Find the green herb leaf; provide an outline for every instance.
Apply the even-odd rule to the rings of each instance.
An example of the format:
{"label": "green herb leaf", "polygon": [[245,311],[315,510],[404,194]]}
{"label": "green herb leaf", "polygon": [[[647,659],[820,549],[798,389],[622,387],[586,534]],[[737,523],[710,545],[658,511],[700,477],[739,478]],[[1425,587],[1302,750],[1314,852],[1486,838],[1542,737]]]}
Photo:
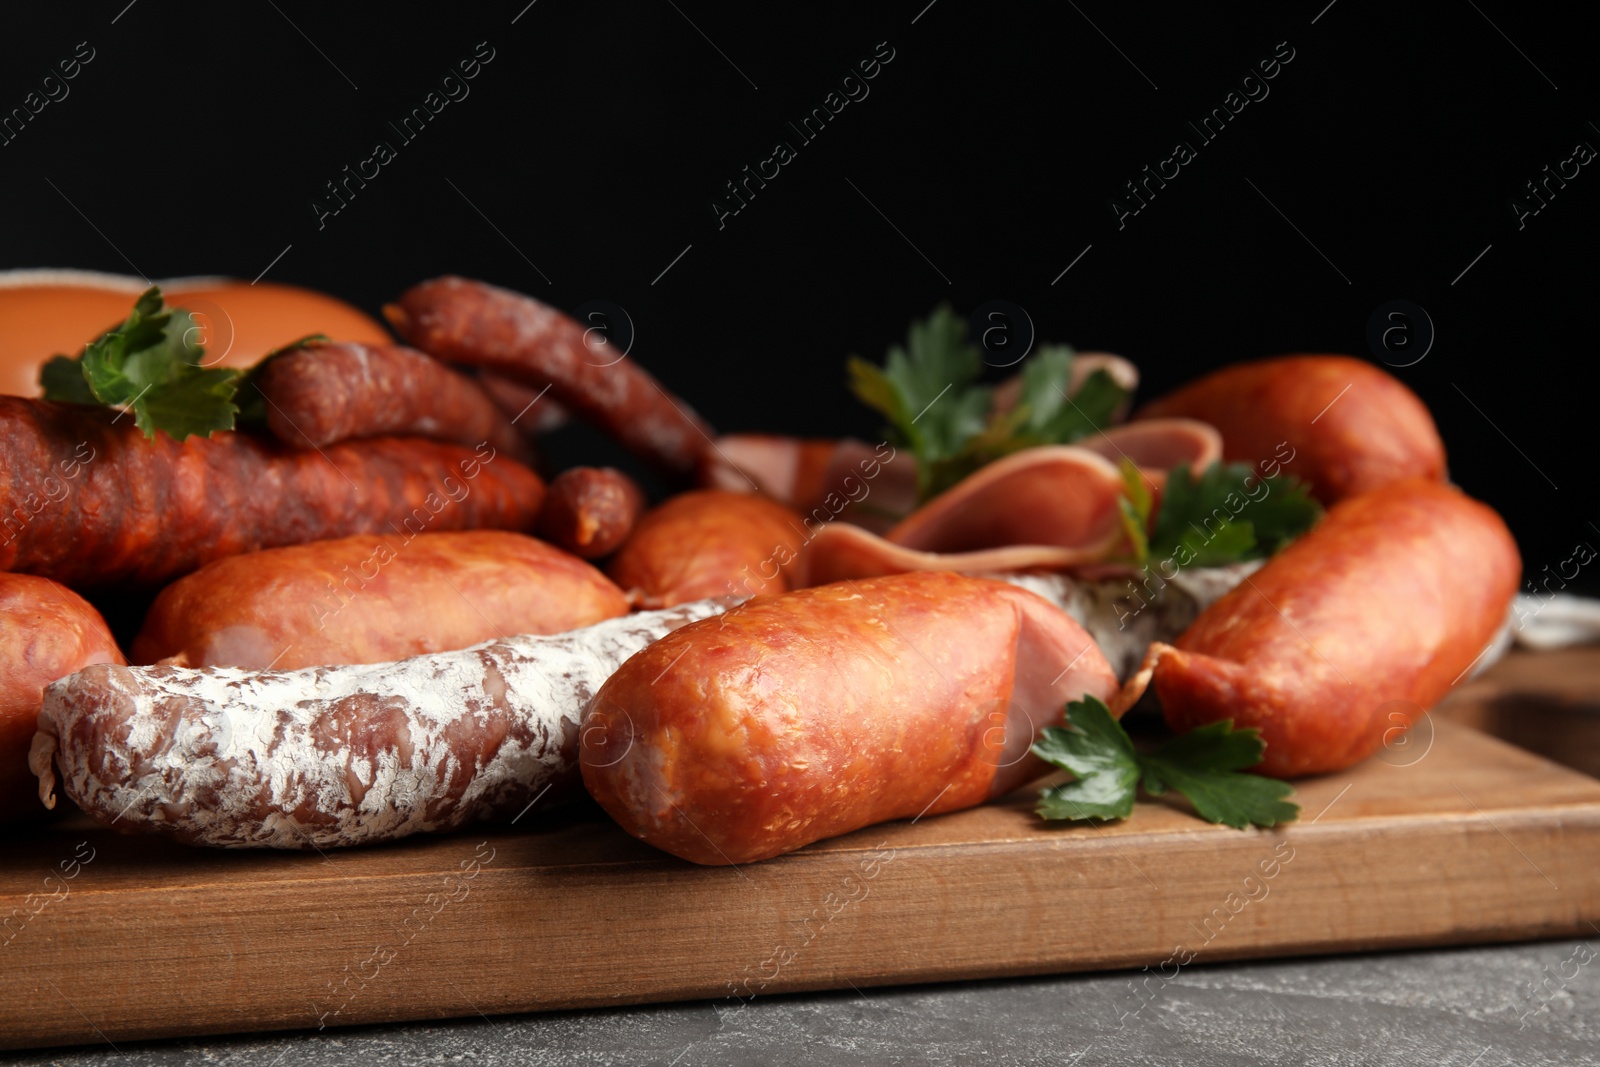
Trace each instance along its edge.
{"label": "green herb leaf", "polygon": [[1037,812],[1046,819],[1125,818],[1131,813],[1141,772],[1131,741],[1103,703],[1091,698],[1068,704],[1068,727],[1046,727],[1031,749],[1037,756],[1075,775],[1075,781],[1042,790]]}
{"label": "green herb leaf", "polygon": [[1042,346],[1026,359],[1020,373],[1020,389],[1017,409],[1023,417],[1023,430],[1037,434],[1047,428],[1067,403],[1065,384],[1069,381],[1074,354],[1071,348],[1064,346]]}
{"label": "green herb leaf", "polygon": [[906,347],[891,347],[881,368],[852,355],[847,363],[851,392],[889,421],[885,436],[911,453],[918,463],[919,500],[935,496],[986,464],[1024,448],[1070,442],[1107,426],[1127,395],[1104,370],[1093,372],[1068,399],[1074,351],[1066,346],[1041,346],[1021,367],[1017,405],[1003,414],[993,411],[993,388],[977,382],[984,368],[978,349],[967,340],[965,325],[948,306],[941,306],[925,321],[911,325]]}
{"label": "green herb leaf", "polygon": [[1184,464],[1169,470],[1148,546],[1148,558],[1173,561],[1178,567],[1218,566],[1266,556],[1311,528],[1321,515],[1321,508],[1311,499],[1304,483],[1285,475],[1262,479],[1249,464],[1213,464],[1197,476]]}
{"label": "green herb leaf", "polygon": [[1299,806],[1284,800],[1293,789],[1282,781],[1242,772],[1243,768],[1258,764],[1266,748],[1256,729],[1234,730],[1230,721],[1210,724],[1168,740],[1149,755],[1138,755],[1125,731],[1100,700],[1090,697],[1067,704],[1068,727],[1047,727],[1031,749],[1036,756],[1075,775],[1074,782],[1042,789],[1037,813],[1050,820],[1125,818],[1131,814],[1140,782],[1152,796],[1175,790],[1188,798],[1201,818],[1240,829],[1253,825],[1266,827],[1298,818]]}
{"label": "green herb leaf", "polygon": [[926,321],[911,324],[906,348],[892,346],[881,369],[853,355],[848,362],[850,386],[857,397],[889,420],[886,435],[893,443],[910,451],[918,461],[919,484],[925,494],[940,463],[953,457],[969,439],[982,430],[991,404],[991,389],[973,384],[981,372],[982,364],[976,348],[967,342],[964,324],[947,305],[940,305]]}
{"label": "green herb leaf", "polygon": [[1071,350],[1045,348],[1037,356],[1048,356],[1063,351],[1066,355],[1066,369],[1049,385],[1058,405],[1047,419],[1029,425],[1029,435],[1036,444],[1069,443],[1094,434],[1112,423],[1115,412],[1128,395],[1103,368],[1093,371],[1068,398],[1063,390],[1070,379]]}
{"label": "green herb leaf", "polygon": [[57,354],[42,366],[40,372],[40,384],[47,399],[63,402],[92,405],[98,403],[89,385],[80,360]]}
{"label": "green herb leaf", "polygon": [[[148,438],[161,429],[177,440],[233,427],[238,408],[233,403],[239,376],[233,368],[203,368],[204,348],[194,340],[199,330],[189,312],[165,307],[159,288],[152,286],[140,296],[126,321],[89,344],[76,360],[58,355],[43,366],[40,379],[47,399],[77,403],[95,403],[132,410],[136,423]],[[76,366],[81,384],[72,376]]]}
{"label": "green herb leaf", "polygon": [[1185,795],[1204,819],[1241,829],[1251,824],[1266,827],[1297,818],[1299,807],[1282,799],[1293,791],[1285,782],[1240,771],[1260,762],[1266,746],[1255,729],[1234,730],[1230,721],[1207,724],[1169,740],[1152,753],[1140,758],[1144,789],[1156,796],[1170,788]]}
{"label": "green herb leaf", "polygon": [[1146,566],[1149,558],[1149,543],[1148,539],[1149,519],[1153,503],[1152,494],[1143,474],[1129,458],[1123,457],[1119,465],[1124,485],[1124,491],[1118,501],[1123,527],[1132,549],[1134,563],[1138,566]]}

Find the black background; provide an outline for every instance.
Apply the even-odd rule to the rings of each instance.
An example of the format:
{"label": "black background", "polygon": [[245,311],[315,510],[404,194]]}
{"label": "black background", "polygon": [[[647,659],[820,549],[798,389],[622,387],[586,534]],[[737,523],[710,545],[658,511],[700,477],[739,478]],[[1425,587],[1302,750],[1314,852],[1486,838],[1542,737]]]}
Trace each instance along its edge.
{"label": "black background", "polygon": [[[876,4],[710,4],[706,0],[552,1],[407,6],[258,0],[221,4],[120,0],[9,12],[0,43],[0,112],[9,111],[84,40],[96,56],[0,155],[0,264],[255,278],[288,246],[266,277],[325,290],[373,311],[414,281],[448,272],[483,278],[568,309],[602,298],[626,308],[638,332],[633,354],[722,430],[875,434],[877,421],[844,390],[843,358],[852,351],[874,357],[941,300],[965,313],[996,297],[1027,308],[1043,339],[1126,354],[1143,369],[1145,398],[1223,362],[1293,351],[1371,353],[1364,336],[1372,310],[1397,297],[1425,307],[1438,334],[1425,360],[1395,372],[1429,402],[1448,445],[1454,480],[1501,509],[1519,536],[1530,577],[1565,560],[1578,540],[1600,545],[1600,510],[1592,505],[1594,242],[1600,217],[1600,165],[1590,164],[1520,229],[1509,201],[1581,141],[1600,147],[1592,34],[1570,6],[1529,7],[1497,0],[1401,6],[1366,0],[1168,6],[905,0]],[[1156,162],[1282,41],[1295,56],[1214,142],[1120,229],[1107,201]],[[814,142],[801,146],[785,124],[809,111],[882,41],[895,56]],[[417,105],[481,41],[495,57],[411,144],[385,125]],[[799,156],[719,230],[710,201],[783,138]],[[320,228],[311,201],[382,138],[398,156]],[[1573,587],[1600,589],[1593,567]]]}

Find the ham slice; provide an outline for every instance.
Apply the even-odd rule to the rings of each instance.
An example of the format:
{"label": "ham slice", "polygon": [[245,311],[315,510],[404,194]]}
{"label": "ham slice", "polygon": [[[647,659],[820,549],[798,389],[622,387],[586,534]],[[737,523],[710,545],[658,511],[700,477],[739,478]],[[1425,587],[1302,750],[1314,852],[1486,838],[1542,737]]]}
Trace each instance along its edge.
{"label": "ham slice", "polygon": [[859,527],[834,523],[817,532],[802,555],[799,584],[811,585],[915,571],[1001,572],[1068,569],[1102,562],[1124,542],[1118,500],[1124,486],[1115,460],[1130,459],[1159,492],[1167,468],[1183,463],[1200,470],[1221,457],[1221,437],[1208,425],[1189,419],[1168,419],[1112,428],[1079,444],[1030,448],[989,464],[923,506],[880,536]]}
{"label": "ham slice", "polygon": [[[698,474],[700,486],[737,492],[757,492],[805,515],[825,507],[833,514],[817,517],[826,522],[835,517],[881,534],[916,507],[917,465],[913,457],[886,444],[874,446],[857,439],[807,439],[768,434],[735,434],[722,436],[701,457]],[[1131,397],[1140,379],[1135,365],[1115,354],[1092,352],[1075,355],[1066,389],[1074,396],[1091,374],[1102,369]],[[995,388],[991,410],[998,415],[1015,407],[1021,391],[1021,376],[1013,376]],[[1126,415],[1126,402],[1113,418],[1120,419]],[[1144,465],[1145,461],[1134,454],[1134,462]],[[1107,457],[1117,461],[1114,451]]]}
{"label": "ham slice", "polygon": [[756,492],[807,516],[820,511],[816,518],[824,523],[837,518],[881,533],[916,506],[917,463],[910,455],[885,443],[875,446],[854,438],[832,439],[807,439],[761,434],[722,435],[701,457],[699,480],[703,487],[743,493]]}

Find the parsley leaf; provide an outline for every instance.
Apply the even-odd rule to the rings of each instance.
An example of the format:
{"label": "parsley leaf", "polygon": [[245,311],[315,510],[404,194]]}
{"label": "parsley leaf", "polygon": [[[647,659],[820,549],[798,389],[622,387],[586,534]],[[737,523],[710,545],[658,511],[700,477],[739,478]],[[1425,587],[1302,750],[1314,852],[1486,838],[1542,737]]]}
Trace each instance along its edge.
{"label": "parsley leaf", "polygon": [[1259,763],[1266,746],[1255,729],[1234,730],[1230,721],[1211,723],[1170,739],[1150,754],[1140,758],[1143,787],[1153,795],[1161,795],[1170,788],[1186,796],[1205,820],[1243,830],[1247,825],[1268,826],[1296,819],[1299,807],[1282,799],[1293,791],[1286,782],[1240,771]]}
{"label": "parsley leaf", "polygon": [[1091,698],[1068,705],[1069,727],[1047,727],[1032,747],[1033,754],[1075,775],[1074,782],[1043,789],[1037,812],[1046,819],[1125,818],[1131,814],[1141,771],[1131,740],[1103,703]]}
{"label": "parsley leaf", "polygon": [[1129,540],[1135,565],[1143,567],[1147,565],[1149,557],[1149,522],[1153,504],[1153,498],[1144,476],[1137,466],[1128,457],[1123,457],[1119,466],[1124,485],[1124,492],[1118,499],[1123,528]]}
{"label": "parsley leaf", "polygon": [[1090,697],[1067,704],[1068,727],[1047,727],[1031,749],[1036,756],[1075,775],[1075,781],[1042,789],[1037,811],[1044,819],[1067,820],[1126,818],[1131,814],[1139,784],[1154,796],[1173,790],[1186,796],[1202,819],[1240,829],[1253,825],[1267,827],[1298,818],[1299,806],[1283,799],[1293,792],[1287,783],[1241,771],[1260,762],[1266,746],[1255,729],[1234,730],[1230,722],[1212,723],[1166,741],[1148,755],[1137,754],[1126,732],[1099,699]]}
{"label": "parsley leaf", "polygon": [[42,366],[40,372],[40,382],[44,396],[48,399],[62,402],[93,405],[99,403],[90,388],[80,360],[57,354]]}
{"label": "parsley leaf", "polygon": [[1148,541],[1147,559],[1170,560],[1180,567],[1208,567],[1265,557],[1314,526],[1322,511],[1299,480],[1283,475],[1260,479],[1251,465],[1215,463],[1198,475],[1182,464],[1169,471]]}
{"label": "parsley leaf", "polygon": [[984,367],[978,349],[967,340],[965,325],[946,304],[939,306],[928,319],[911,325],[906,347],[891,347],[882,368],[852,355],[847,364],[851,390],[863,402],[888,419],[887,438],[910,452],[917,461],[919,501],[933,497],[988,463],[1028,447],[1071,442],[1107,426],[1127,395],[1104,370],[1096,370],[1068,397],[1074,352],[1067,346],[1042,346],[1028,358],[1020,371],[1018,402],[1006,412],[994,412],[994,388],[978,382]]}
{"label": "parsley leaf", "polygon": [[140,296],[126,321],[89,344],[76,359],[57,355],[42,367],[40,381],[47,399],[75,403],[95,403],[131,410],[140,429],[151,439],[161,429],[177,439],[233,428],[238,409],[233,402],[239,374],[231,368],[203,368],[204,348],[194,340],[198,327],[187,310],[166,308],[159,287],[152,286]]}
{"label": "parsley leaf", "polygon": [[940,305],[926,321],[911,324],[906,348],[895,346],[889,350],[882,369],[854,355],[847,361],[852,390],[858,398],[890,420],[887,434],[894,443],[909,450],[918,461],[919,488],[924,499],[941,464],[954,458],[971,438],[983,430],[992,400],[992,389],[974,384],[983,369],[978,350],[967,341],[965,325],[947,305]]}

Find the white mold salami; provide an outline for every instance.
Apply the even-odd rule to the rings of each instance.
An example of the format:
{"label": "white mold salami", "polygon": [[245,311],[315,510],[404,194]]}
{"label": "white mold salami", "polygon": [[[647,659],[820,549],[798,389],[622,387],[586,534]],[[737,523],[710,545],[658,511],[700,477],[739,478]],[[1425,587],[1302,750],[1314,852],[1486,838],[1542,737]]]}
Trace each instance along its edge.
{"label": "white mold salami", "polygon": [[560,635],[515,637],[390,663],[270,671],[95,665],[48,686],[29,760],[45,804],[53,806],[57,767],[64,792],[95,820],[123,831],[167,834],[191,844],[238,848],[327,848],[390,840],[418,832],[450,829],[480,818],[518,812],[548,792],[550,800],[577,783],[578,721],[596,690],[628,657],[681,625],[718,614],[737,601],[719,598],[626,616]]}

